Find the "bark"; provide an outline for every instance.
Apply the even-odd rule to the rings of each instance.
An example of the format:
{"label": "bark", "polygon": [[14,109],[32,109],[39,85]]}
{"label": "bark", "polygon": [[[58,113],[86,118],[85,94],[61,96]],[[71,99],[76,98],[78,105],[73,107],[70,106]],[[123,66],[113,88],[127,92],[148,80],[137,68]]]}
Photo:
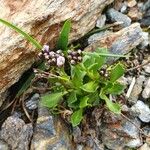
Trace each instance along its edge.
{"label": "bark", "polygon": [[[114,1],[112,0],[19,0],[21,1],[13,0],[0,0],[0,6],[1,18],[5,19],[14,24],[18,26],[28,33],[29,33],[38,40],[42,44],[50,44],[51,48],[55,47],[54,46],[60,30],[64,21],[68,18],[72,20],[72,32],[70,36],[70,41],[75,40],[79,38],[92,29],[95,25],[97,19],[100,15],[104,7]],[[32,46],[17,33],[8,28],[1,24],[0,25],[0,104],[2,101],[2,94],[12,85],[17,81],[18,81],[23,72],[28,69],[35,60],[35,55],[37,52]]]}

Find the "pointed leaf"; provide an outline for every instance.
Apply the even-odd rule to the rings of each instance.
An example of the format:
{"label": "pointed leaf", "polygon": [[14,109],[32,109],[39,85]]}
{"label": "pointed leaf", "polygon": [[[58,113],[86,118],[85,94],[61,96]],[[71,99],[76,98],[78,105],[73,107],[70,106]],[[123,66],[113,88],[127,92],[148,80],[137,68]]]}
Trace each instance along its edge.
{"label": "pointed leaf", "polygon": [[71,76],[73,84],[77,87],[78,87],[82,86],[83,82],[83,79],[86,74],[86,72],[80,69],[79,66],[75,65],[77,66],[71,66]]}
{"label": "pointed leaf", "polygon": [[67,49],[68,43],[69,35],[71,28],[71,21],[69,20],[67,20],[64,24],[61,31],[57,44],[57,49],[60,49],[66,51]]}
{"label": "pointed leaf", "polygon": [[56,107],[59,102],[60,102],[62,98],[66,93],[67,92],[59,92],[55,93],[47,94],[41,97],[41,103],[42,105],[47,107],[50,108]]}
{"label": "pointed leaf", "polygon": [[124,74],[125,70],[123,67],[123,64],[122,66],[119,62],[114,68],[112,68],[110,75],[110,81],[113,82],[114,82],[118,79]]}
{"label": "pointed leaf", "polygon": [[83,109],[80,109],[76,111],[71,115],[71,122],[73,126],[74,127],[80,124],[80,123],[83,118]]}
{"label": "pointed leaf", "polygon": [[69,108],[71,105],[72,104],[77,101],[77,98],[76,93],[77,92],[73,91],[69,93],[69,96],[67,100]]}
{"label": "pointed leaf", "polygon": [[106,92],[109,94],[115,94],[113,95],[120,94],[121,94],[125,88],[125,86],[117,82],[118,83],[116,83],[110,88],[108,88]]}
{"label": "pointed leaf", "polygon": [[28,34],[22,30],[18,27],[8,22],[7,21],[0,18],[0,22],[11,28],[20,34],[27,40],[31,43],[38,49],[42,49],[42,47],[38,41],[35,41],[37,40],[33,38]]}
{"label": "pointed leaf", "polygon": [[108,99],[105,99],[106,104],[109,109],[113,112],[117,114],[120,114],[121,112],[121,107],[118,103],[114,103]]}
{"label": "pointed leaf", "polygon": [[105,100],[106,104],[106,105],[109,109],[110,110],[115,113],[118,114],[122,113],[121,112],[121,107],[118,103],[114,103],[108,99],[108,97],[103,93],[103,89],[101,89],[100,95],[99,95],[101,99]]}
{"label": "pointed leaf", "polygon": [[90,82],[89,82],[80,87],[81,89],[87,92],[95,92],[98,88],[99,86],[97,85],[99,84],[93,81],[92,81]]}
{"label": "pointed leaf", "polygon": [[82,108],[84,108],[88,106],[92,106],[89,104],[88,103],[89,97],[88,96],[84,96],[84,97],[80,99],[80,103],[79,107]]}
{"label": "pointed leaf", "polygon": [[89,68],[91,65],[92,64],[96,63],[95,62],[95,59],[89,55],[87,53],[85,56],[84,54],[83,60],[83,64],[85,68]]}

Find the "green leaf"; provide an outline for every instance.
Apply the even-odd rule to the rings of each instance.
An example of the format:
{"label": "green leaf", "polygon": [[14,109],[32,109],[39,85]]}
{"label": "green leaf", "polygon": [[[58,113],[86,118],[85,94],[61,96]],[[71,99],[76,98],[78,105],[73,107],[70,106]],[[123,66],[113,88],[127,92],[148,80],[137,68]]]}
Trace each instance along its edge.
{"label": "green leaf", "polygon": [[42,49],[42,47],[38,41],[30,36],[30,35],[23,31],[21,29],[14,25],[10,23],[5,20],[0,18],[0,22],[7,26],[8,27],[12,28],[14,30],[19,33],[27,40],[31,43],[38,49]]}
{"label": "green leaf", "polygon": [[91,104],[88,104],[89,97],[87,96],[85,96],[80,99],[80,103],[79,107],[82,108],[84,108],[88,106],[91,106]]}
{"label": "green leaf", "polygon": [[82,71],[78,65],[74,66],[71,66],[71,77],[73,84],[77,87],[79,87],[83,85],[83,79],[86,74],[86,73],[83,69]]}
{"label": "green leaf", "polygon": [[30,87],[32,79],[33,79],[35,75],[34,74],[33,72],[23,84],[21,88],[19,90],[16,96],[15,97],[17,98],[23,94],[23,92],[24,92]]}
{"label": "green leaf", "polygon": [[113,112],[117,114],[120,114],[121,112],[121,107],[118,103],[114,103],[108,99],[105,99],[106,104],[109,109]]}
{"label": "green leaf", "polygon": [[67,49],[68,43],[69,35],[71,28],[71,21],[69,20],[67,20],[64,24],[61,31],[57,44],[57,49],[60,49],[66,51]]}
{"label": "green leaf", "polygon": [[115,67],[112,68],[110,75],[110,81],[113,82],[114,82],[122,76],[123,76],[123,75],[125,71],[124,67],[123,69],[123,64],[122,66],[119,62]]}
{"label": "green leaf", "polygon": [[109,94],[113,94],[116,95],[117,94],[121,94],[125,88],[126,87],[118,82],[116,83],[114,83],[112,87],[107,89],[107,91],[105,91]]}
{"label": "green leaf", "polygon": [[99,102],[100,98],[98,92],[99,91],[95,91],[97,92],[91,93],[88,95],[89,99],[88,101],[90,105],[91,103],[94,107],[95,106],[99,105]]}
{"label": "green leaf", "polygon": [[49,108],[53,108],[56,107],[61,100],[64,95],[68,93],[66,92],[59,92],[55,93],[47,94],[41,97],[41,103],[44,107],[45,106]]}
{"label": "green leaf", "polygon": [[121,107],[118,103],[114,103],[108,99],[108,97],[103,93],[103,89],[101,89],[100,95],[99,95],[101,99],[105,100],[106,104],[106,105],[109,109],[111,111],[117,114],[120,114],[121,112]]}
{"label": "green leaf", "polygon": [[72,106],[73,103],[77,101],[77,96],[75,91],[73,91],[67,94],[69,94],[68,100],[67,98],[68,105],[69,107]]}
{"label": "green leaf", "polygon": [[99,86],[97,85],[99,84],[93,81],[92,81],[90,82],[89,82],[80,87],[81,89],[87,92],[91,92],[89,93],[95,92],[98,88]]}
{"label": "green leaf", "polygon": [[88,55],[86,54],[83,58],[83,64],[85,68],[88,68],[92,65],[90,64],[94,64],[95,63],[95,59],[92,57],[90,56],[92,55]]}
{"label": "green leaf", "polygon": [[83,109],[80,109],[76,111],[71,115],[71,122],[73,127],[74,127],[80,124],[80,123],[83,118]]}

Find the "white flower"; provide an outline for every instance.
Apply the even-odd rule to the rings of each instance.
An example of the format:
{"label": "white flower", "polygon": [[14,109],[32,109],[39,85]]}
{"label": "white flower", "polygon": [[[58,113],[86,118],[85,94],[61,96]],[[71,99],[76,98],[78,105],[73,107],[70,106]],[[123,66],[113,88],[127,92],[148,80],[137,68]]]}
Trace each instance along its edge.
{"label": "white flower", "polygon": [[65,62],[65,58],[63,56],[59,56],[57,59],[57,65],[58,67],[62,67],[63,66]]}
{"label": "white flower", "polygon": [[44,45],[42,49],[42,51],[49,52],[49,46],[48,45]]}

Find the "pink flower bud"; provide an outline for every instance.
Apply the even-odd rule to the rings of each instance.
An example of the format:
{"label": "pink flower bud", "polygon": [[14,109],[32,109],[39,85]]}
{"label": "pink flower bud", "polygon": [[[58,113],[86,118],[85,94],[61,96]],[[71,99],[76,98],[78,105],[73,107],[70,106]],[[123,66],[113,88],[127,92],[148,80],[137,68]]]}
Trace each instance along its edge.
{"label": "pink flower bud", "polygon": [[57,59],[57,66],[59,67],[63,66],[65,62],[65,58],[61,56],[60,55]]}

